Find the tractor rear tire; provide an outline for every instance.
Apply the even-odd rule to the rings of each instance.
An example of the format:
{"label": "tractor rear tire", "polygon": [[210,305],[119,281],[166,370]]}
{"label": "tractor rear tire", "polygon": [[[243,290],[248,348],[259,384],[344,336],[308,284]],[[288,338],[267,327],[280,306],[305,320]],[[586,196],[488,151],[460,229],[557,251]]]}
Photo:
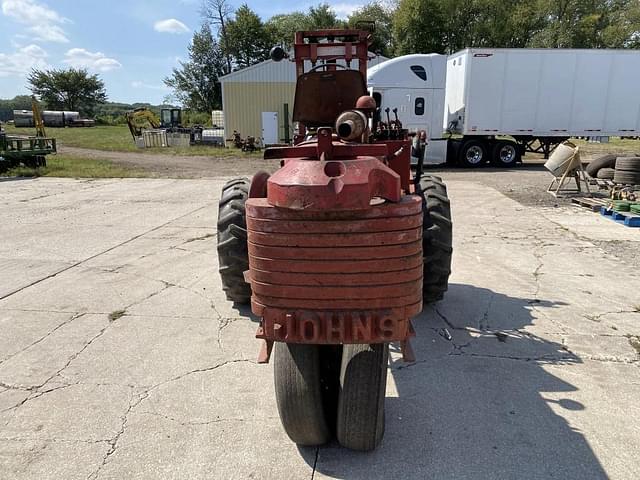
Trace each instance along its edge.
{"label": "tractor rear tire", "polygon": [[420,181],[420,189],[419,193],[422,197],[423,205],[423,252],[424,264],[423,287],[423,303],[431,303],[442,299],[448,288],[448,282],[451,271],[452,247],[452,224],[450,204],[446,186],[440,177],[432,176],[423,176]]}
{"label": "tractor rear tire", "polygon": [[350,449],[362,451],[369,451],[375,449],[382,439],[384,432],[385,420],[384,409],[387,373],[388,353],[388,344],[366,344],[344,345],[343,350],[340,374],[340,383],[341,389],[338,404],[337,429],[337,440],[343,446]]}
{"label": "tractor rear tire", "polygon": [[308,446],[316,446],[324,444],[329,441],[331,435],[326,418],[321,381],[320,345],[294,344],[275,342],[274,347],[274,377],[276,400],[280,418],[285,431],[292,441],[299,445]]}
{"label": "tractor rear tire", "polygon": [[245,304],[249,303],[251,295],[250,285],[244,281],[244,271],[249,270],[247,240],[245,204],[248,197],[250,182],[248,178],[236,178],[226,183],[223,187],[219,207],[217,226],[217,246],[220,276],[227,299],[239,304]]}

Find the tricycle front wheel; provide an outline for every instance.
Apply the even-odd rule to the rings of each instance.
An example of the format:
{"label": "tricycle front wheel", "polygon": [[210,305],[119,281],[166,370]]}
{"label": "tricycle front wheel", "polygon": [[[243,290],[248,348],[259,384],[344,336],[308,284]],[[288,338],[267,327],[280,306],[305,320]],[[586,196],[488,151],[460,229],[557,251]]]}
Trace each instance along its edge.
{"label": "tricycle front wheel", "polygon": [[323,399],[323,392],[321,378],[320,345],[295,344],[275,342],[274,347],[274,373],[276,400],[281,421],[286,432],[290,439],[297,444],[305,446],[315,446],[324,444],[331,439],[331,432],[327,423]]}
{"label": "tricycle front wheel", "polygon": [[337,425],[337,440],[343,446],[354,450],[367,451],[375,449],[383,438],[385,419],[384,410],[388,356],[388,344],[366,344],[344,345],[343,349],[340,376],[340,392],[338,404]]}

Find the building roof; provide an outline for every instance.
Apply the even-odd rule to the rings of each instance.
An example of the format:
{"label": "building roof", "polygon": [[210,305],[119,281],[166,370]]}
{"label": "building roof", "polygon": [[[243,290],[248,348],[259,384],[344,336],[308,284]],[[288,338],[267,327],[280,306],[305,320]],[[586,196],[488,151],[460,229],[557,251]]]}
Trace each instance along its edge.
{"label": "building roof", "polygon": [[[228,74],[219,78],[222,83],[229,82],[288,82],[295,83],[296,79],[296,67],[294,62],[285,60],[280,62],[276,62],[272,60],[266,60],[262,62]],[[369,68],[388,60],[388,58],[380,55],[369,60]],[[337,62],[344,64],[344,61]]]}

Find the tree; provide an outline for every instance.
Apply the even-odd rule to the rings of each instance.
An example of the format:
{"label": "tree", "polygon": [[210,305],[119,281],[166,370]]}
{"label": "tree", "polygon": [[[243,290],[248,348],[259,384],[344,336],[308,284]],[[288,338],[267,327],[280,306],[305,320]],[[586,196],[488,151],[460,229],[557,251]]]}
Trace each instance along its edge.
{"label": "tree", "polygon": [[393,50],[392,11],[378,1],[367,4],[356,10],[348,17],[347,23],[350,28],[355,28],[360,21],[375,21],[375,30],[372,44],[370,48],[373,52],[378,52],[386,56],[390,56]]}
{"label": "tree", "polygon": [[[469,0],[462,2],[456,0],[401,0],[393,17],[393,33],[395,49],[397,54],[418,53],[450,53],[469,47],[506,48],[506,47],[519,48],[529,46],[533,39],[543,31],[548,23],[549,14],[548,7],[554,0]],[[599,1],[597,0],[578,0],[582,1]]]}
{"label": "tree", "polygon": [[279,14],[273,16],[264,24],[275,45],[280,45],[286,48],[291,48],[294,42],[294,35],[297,30],[305,29],[309,29],[309,18],[305,13],[297,11],[286,14]]}
{"label": "tree", "polygon": [[447,19],[443,2],[438,0],[400,0],[393,18],[393,29],[395,41],[395,49],[398,56],[413,53],[447,53],[447,45],[445,39],[447,29],[446,25]]}
{"label": "tree", "polygon": [[315,29],[340,28],[344,27],[344,22],[338,19],[336,14],[327,3],[323,3],[316,6],[310,6],[308,14],[308,29]]}
{"label": "tree", "polygon": [[291,48],[294,42],[295,31],[331,28],[343,28],[346,23],[338,19],[336,15],[328,4],[318,4],[320,5],[310,7],[306,13],[301,11],[296,11],[286,14],[279,14],[272,17],[265,23],[265,27],[272,41],[276,44],[281,45],[287,48]]}
{"label": "tree", "polygon": [[91,116],[96,105],[103,103],[107,100],[104,84],[96,74],[91,75],[84,69],[59,69],[43,70],[33,69],[28,77],[29,87],[33,94],[37,96],[45,103],[48,108],[78,111],[87,116]]}
{"label": "tree", "polygon": [[[217,28],[218,36],[223,44],[229,44],[229,40],[227,32],[227,24],[231,15],[232,8],[228,2],[228,0],[203,0],[202,13],[204,17],[208,20],[210,24]],[[225,52],[224,54],[226,67],[225,73],[230,73],[232,69],[232,63],[231,55]]]}
{"label": "tree", "polygon": [[13,119],[13,110],[31,110],[31,97],[28,95],[19,95],[11,99],[0,99],[0,121],[5,122],[8,120]]}
{"label": "tree", "polygon": [[227,23],[227,41],[223,41],[223,48],[225,52],[231,56],[234,68],[244,68],[253,65],[269,58],[269,51],[273,45],[273,41],[268,31],[258,15],[244,3],[235,13],[235,18]]}
{"label": "tree", "polygon": [[174,68],[171,76],[164,79],[164,84],[173,89],[175,96],[184,107],[200,112],[209,112],[216,109],[220,109],[222,105],[221,87],[219,79],[225,72],[225,57],[219,44],[214,38],[209,25],[204,23],[199,31],[195,32],[191,43],[188,48],[189,61],[180,63],[180,68]]}
{"label": "tree", "polygon": [[612,10],[610,11],[608,24],[602,29],[602,42],[609,48],[640,48],[640,0],[619,0],[612,2]]}
{"label": "tree", "polygon": [[593,29],[593,23],[597,21],[596,2],[589,0],[540,0],[539,5],[540,9],[545,12],[547,19],[545,27],[535,35],[532,41],[532,46],[550,48],[590,48],[588,39],[591,35],[589,31]]}

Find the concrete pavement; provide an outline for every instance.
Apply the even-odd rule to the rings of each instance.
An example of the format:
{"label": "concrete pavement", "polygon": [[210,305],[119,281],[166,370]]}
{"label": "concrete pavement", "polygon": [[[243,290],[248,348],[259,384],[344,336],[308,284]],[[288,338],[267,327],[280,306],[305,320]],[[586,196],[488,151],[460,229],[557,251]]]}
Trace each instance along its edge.
{"label": "concrete pavement", "polygon": [[637,453],[640,449],[640,377],[638,343],[640,332],[640,274],[626,262],[605,253],[594,241],[621,240],[640,246],[640,233],[590,213],[568,208],[528,208],[483,185],[467,181],[450,181],[449,188],[454,207],[455,255],[450,289],[443,301],[426,309],[415,321],[417,363],[406,366],[395,351],[388,375],[386,435],[380,448],[371,454],[356,454],[332,445],[318,449],[296,448],[282,431],[275,406],[271,366],[256,365],[255,320],[226,302],[220,288],[215,250],[217,199],[223,180],[37,180],[0,181],[0,479],[245,478],[275,479],[288,478],[580,479],[601,478],[632,479],[640,477]]}

